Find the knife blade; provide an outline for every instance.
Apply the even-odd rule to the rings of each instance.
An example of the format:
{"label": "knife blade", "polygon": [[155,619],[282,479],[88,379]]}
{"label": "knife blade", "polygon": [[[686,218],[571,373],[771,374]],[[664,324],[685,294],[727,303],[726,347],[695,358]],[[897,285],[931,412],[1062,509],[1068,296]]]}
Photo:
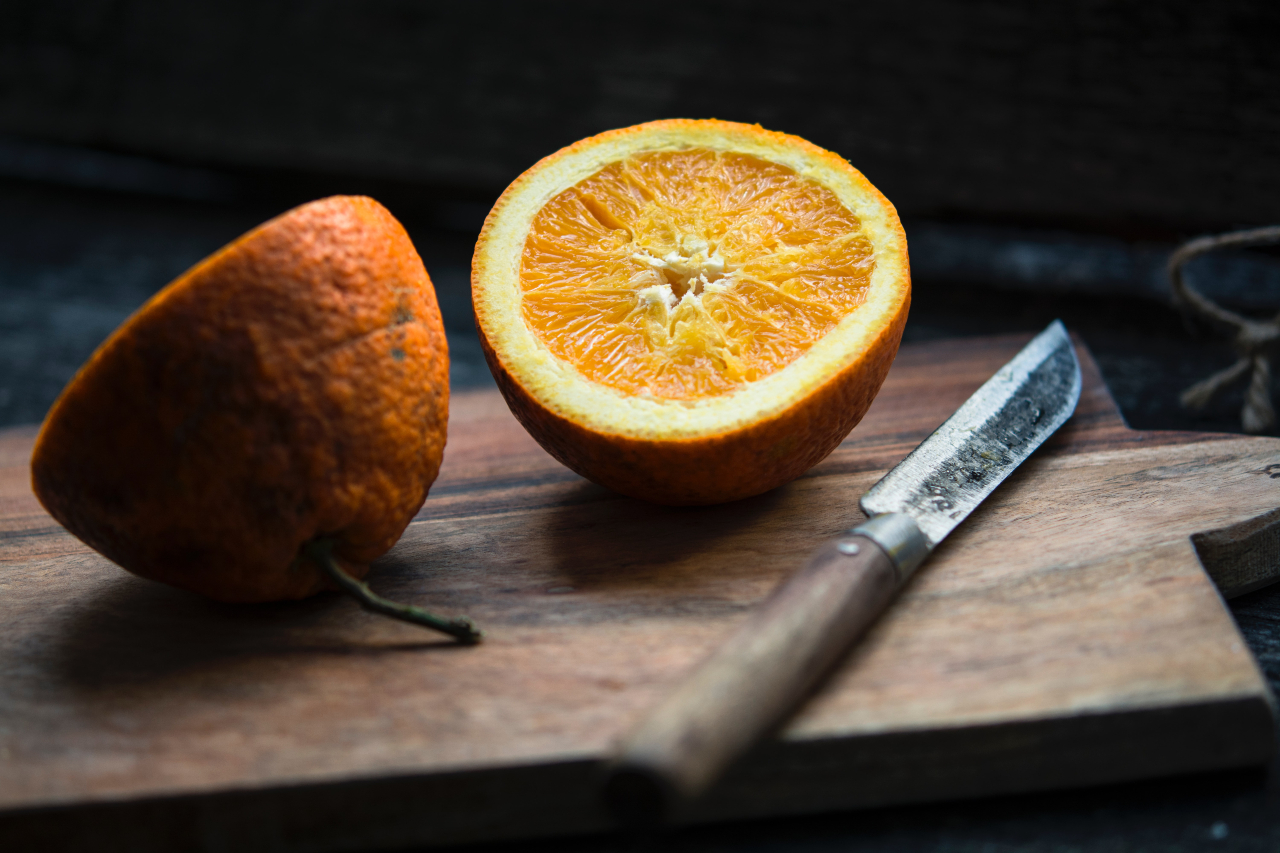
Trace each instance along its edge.
{"label": "knife blade", "polygon": [[789,715],[869,627],[938,544],[1075,412],[1083,381],[1074,348],[1063,324],[1055,320],[975,392],[955,413],[860,499],[867,520],[818,549],[804,568],[782,584],[737,631],[632,730],[606,768],[603,791],[607,807],[621,824],[634,827],[653,826],[680,815],[721,776],[725,768]]}

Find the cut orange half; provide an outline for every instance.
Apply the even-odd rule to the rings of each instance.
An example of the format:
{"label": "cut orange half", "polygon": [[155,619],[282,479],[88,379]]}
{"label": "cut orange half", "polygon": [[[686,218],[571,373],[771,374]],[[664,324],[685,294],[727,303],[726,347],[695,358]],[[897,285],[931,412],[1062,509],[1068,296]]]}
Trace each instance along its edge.
{"label": "cut orange half", "polygon": [[472,263],[473,300],[480,337],[499,387],[517,418],[551,454],[579,474],[625,494],[670,505],[715,503],[755,495],[795,478],[832,451],[864,415],[886,375],[900,340],[911,298],[906,240],[893,206],[847,161],[798,137],[725,121],[668,120],[612,131],[579,142],[536,163],[504,192],[486,220]]}

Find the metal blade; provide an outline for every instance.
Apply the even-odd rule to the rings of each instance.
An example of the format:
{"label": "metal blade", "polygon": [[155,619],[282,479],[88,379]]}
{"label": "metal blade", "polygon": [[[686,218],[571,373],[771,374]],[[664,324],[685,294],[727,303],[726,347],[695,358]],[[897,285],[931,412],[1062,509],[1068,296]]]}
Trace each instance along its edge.
{"label": "metal blade", "polygon": [[946,422],[862,497],[860,505],[868,516],[899,511],[911,517],[932,546],[936,546],[1025,459],[1072,415],[1080,395],[1082,380],[1076,353],[1061,321],[1055,321],[979,389]]}

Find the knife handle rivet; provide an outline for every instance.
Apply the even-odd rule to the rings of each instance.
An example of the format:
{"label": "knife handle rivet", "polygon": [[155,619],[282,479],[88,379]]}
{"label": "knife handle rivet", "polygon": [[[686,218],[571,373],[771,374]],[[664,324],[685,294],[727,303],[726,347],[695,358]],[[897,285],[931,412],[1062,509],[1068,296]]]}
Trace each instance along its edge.
{"label": "knife handle rivet", "polygon": [[837,543],[836,548],[839,553],[849,556],[856,556],[860,551],[860,547],[856,542],[845,540]]}

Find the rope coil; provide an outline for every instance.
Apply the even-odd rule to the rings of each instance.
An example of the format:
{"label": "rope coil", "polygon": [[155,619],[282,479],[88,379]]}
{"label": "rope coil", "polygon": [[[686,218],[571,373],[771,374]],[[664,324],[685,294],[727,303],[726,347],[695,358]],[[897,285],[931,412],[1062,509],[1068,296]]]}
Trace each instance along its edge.
{"label": "rope coil", "polygon": [[1180,246],[1169,258],[1168,271],[1173,290],[1175,304],[1183,313],[1204,321],[1229,337],[1239,359],[1232,365],[1187,388],[1179,398],[1185,408],[1198,410],[1206,407],[1217,394],[1250,373],[1241,416],[1244,431],[1252,434],[1268,431],[1276,424],[1276,416],[1271,397],[1271,359],[1280,343],[1280,314],[1270,320],[1253,320],[1221,307],[1196,290],[1186,279],[1183,268],[1187,262],[1199,256],[1216,250],[1280,243],[1280,226],[1269,226],[1194,239]]}

